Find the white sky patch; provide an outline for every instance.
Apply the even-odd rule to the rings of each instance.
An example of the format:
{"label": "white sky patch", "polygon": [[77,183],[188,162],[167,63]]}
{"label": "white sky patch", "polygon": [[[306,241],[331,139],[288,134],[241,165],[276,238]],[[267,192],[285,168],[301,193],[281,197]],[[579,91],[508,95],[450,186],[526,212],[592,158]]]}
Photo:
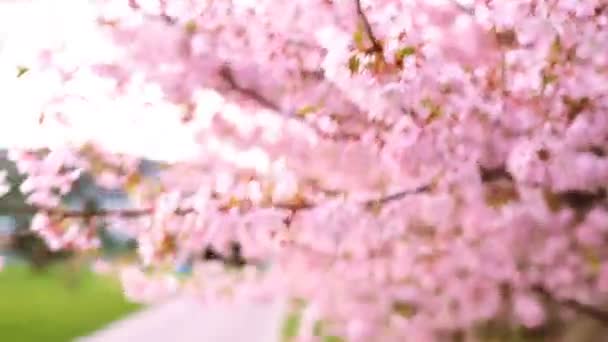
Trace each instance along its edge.
{"label": "white sky patch", "polygon": [[39,123],[44,97],[34,96],[38,92],[46,93],[56,85],[56,81],[49,78],[47,83],[37,78],[31,82],[25,77],[17,79],[16,74],[20,65],[27,67],[28,61],[33,59],[33,52],[43,44],[53,44],[55,37],[74,37],[79,41],[86,41],[89,34],[95,34],[91,8],[86,1],[80,0],[44,1],[0,1],[0,148],[21,147],[40,147],[63,143],[67,140],[77,143],[91,139],[100,142],[108,148],[117,152],[132,154],[156,160],[177,161],[195,157],[197,152],[193,129],[184,125],[179,121],[180,116],[173,113],[146,113],[143,119],[133,120],[133,116],[126,113],[84,113],[80,115],[72,115],[69,129],[46,124],[42,126]]}

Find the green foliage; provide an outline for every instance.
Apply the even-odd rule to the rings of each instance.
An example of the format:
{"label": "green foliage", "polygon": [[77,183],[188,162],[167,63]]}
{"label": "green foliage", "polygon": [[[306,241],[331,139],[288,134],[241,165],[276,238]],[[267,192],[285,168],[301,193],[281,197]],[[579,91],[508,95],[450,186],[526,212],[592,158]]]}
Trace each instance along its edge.
{"label": "green foliage", "polygon": [[[301,320],[301,316],[299,312],[294,312],[289,314],[285,320],[282,330],[282,342],[288,342],[293,341],[298,334],[300,328]],[[322,336],[322,342],[344,342],[344,339],[340,337],[331,335],[324,335],[324,325],[322,321],[318,321],[313,328],[315,336]]]}
{"label": "green foliage", "polygon": [[29,70],[29,68],[22,66],[18,66],[17,69],[17,76],[18,78],[22,76],[28,72]]}
{"label": "green foliage", "polygon": [[[87,271],[74,271],[62,264],[47,269],[43,272],[33,272],[30,268],[22,266],[9,266],[0,273],[0,292],[2,296],[0,303],[0,341],[11,341],[26,342],[30,341],[61,342],[87,335],[139,307],[135,304],[126,302],[118,284],[115,280],[98,276]],[[66,281],[66,275],[79,277],[76,285],[70,286]]]}
{"label": "green foliage", "polygon": [[348,67],[351,73],[354,74],[358,73],[360,69],[360,61],[358,57],[359,56],[353,55],[349,58],[348,65]]}
{"label": "green foliage", "polygon": [[413,46],[406,46],[402,48],[395,52],[395,56],[394,56],[396,64],[402,67],[403,65],[403,60],[407,57],[415,54],[417,49]]}
{"label": "green foliage", "polygon": [[297,115],[303,117],[313,113],[316,112],[321,109],[321,106],[319,105],[308,105],[301,108],[297,111]]}
{"label": "green foliage", "polygon": [[299,313],[290,313],[287,317],[283,325],[282,332],[282,340],[285,342],[291,341],[295,337],[296,337],[299,330],[301,321],[301,317]]}
{"label": "green foliage", "polygon": [[355,32],[353,34],[353,41],[354,43],[356,48],[362,51],[365,50],[365,46],[364,42],[365,36],[364,30],[365,30],[364,26],[360,23],[357,28]]}
{"label": "green foliage", "polygon": [[193,20],[191,20],[186,23],[184,28],[187,34],[194,34],[197,32],[198,28],[198,27],[195,21]]}
{"label": "green foliage", "polygon": [[440,105],[439,105],[429,98],[426,98],[422,100],[422,106],[426,108],[430,113],[426,120],[427,123],[429,124],[443,115],[443,112]]}

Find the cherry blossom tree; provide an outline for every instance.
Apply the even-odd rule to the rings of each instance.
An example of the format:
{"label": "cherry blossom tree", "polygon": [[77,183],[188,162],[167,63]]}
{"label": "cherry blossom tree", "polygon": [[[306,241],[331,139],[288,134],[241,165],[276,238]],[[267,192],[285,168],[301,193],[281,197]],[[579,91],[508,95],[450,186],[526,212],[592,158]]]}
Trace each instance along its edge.
{"label": "cherry blossom tree", "polygon": [[[601,0],[381,0],[256,0],[105,0],[68,8],[79,21],[78,30],[57,28],[42,36],[28,37],[25,48],[5,59],[15,100],[11,108],[30,115],[39,135],[35,148],[15,148],[10,155],[27,179],[20,187],[36,211],[32,226],[53,248],[86,252],[98,248],[97,226],[109,222],[137,240],[139,259],[120,270],[128,297],[148,302],[178,291],[193,293],[203,301],[288,299],[300,315],[298,339],[306,341],[333,336],[349,341],[505,341],[566,339],[583,321],[601,328],[608,324],[608,214],[606,196],[608,173],[608,6]],[[130,208],[72,208],[63,201],[76,180],[91,176],[99,187],[125,191],[133,204]],[[163,145],[176,154],[155,177],[142,176],[137,153]],[[191,261],[194,271],[187,277],[176,276],[175,267]],[[158,125],[158,135],[143,137],[137,134],[150,125]],[[194,149],[182,149],[181,141],[192,141]]]}

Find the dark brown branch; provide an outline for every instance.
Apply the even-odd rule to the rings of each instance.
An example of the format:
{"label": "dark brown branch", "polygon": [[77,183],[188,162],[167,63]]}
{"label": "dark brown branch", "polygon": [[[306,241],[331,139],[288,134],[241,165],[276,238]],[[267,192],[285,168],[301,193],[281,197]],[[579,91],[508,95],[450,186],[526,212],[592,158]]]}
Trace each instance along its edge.
{"label": "dark brown branch", "polygon": [[21,207],[0,207],[0,213],[8,213],[24,215],[32,215],[38,213],[44,213],[48,215],[63,218],[75,218],[98,217],[107,217],[114,216],[126,218],[133,218],[152,214],[154,210],[152,208],[134,209],[107,209],[85,210],[75,210],[47,207],[29,206],[25,206]]}
{"label": "dark brown branch", "polygon": [[230,85],[232,89],[270,109],[277,111],[280,111],[280,107],[276,104],[262,95],[255,91],[251,89],[243,87],[236,82],[232,70],[228,66],[224,66],[220,71],[221,77]]}
{"label": "dark brown branch", "polygon": [[[232,90],[237,92],[246,97],[256,102],[264,107],[276,111],[280,113],[281,109],[277,104],[265,97],[261,94],[252,89],[246,88],[238,84],[235,79],[232,71],[228,66],[224,66],[220,71],[221,77],[228,83]],[[323,131],[317,126],[312,124],[308,124],[308,127],[312,128],[321,138],[337,141],[355,141],[359,139],[359,136],[355,134],[343,133],[331,134]],[[319,74],[318,77],[322,77],[322,74]]]}
{"label": "dark brown branch", "polygon": [[[275,111],[280,112],[281,110],[280,106],[255,90],[241,86],[236,80],[232,71],[228,66],[224,66],[220,71],[220,75],[230,86],[233,90],[265,107]],[[336,141],[357,141],[360,137],[356,134],[344,133],[332,134],[325,132],[318,127],[313,125],[309,125],[320,137]],[[381,52],[382,48],[374,36],[370,26],[359,5],[359,12],[366,28],[367,35],[372,43],[372,47],[370,52]],[[322,81],[325,79],[323,70],[318,69],[316,70],[300,70],[300,76],[304,79]],[[143,14],[148,18],[157,20],[160,19],[170,26],[177,24],[177,19],[169,16],[164,13],[157,15]],[[311,49],[315,46],[296,41],[287,42],[304,49]],[[130,7],[135,10],[141,10],[141,7],[136,0],[129,0]],[[191,119],[191,115],[186,115],[183,121],[187,121]]]}
{"label": "dark brown branch", "polygon": [[[77,218],[108,217],[135,218],[154,214],[155,208],[98,209],[90,210],[67,209],[47,207],[25,206],[4,206],[0,208],[0,213],[7,213],[21,215],[33,215],[37,213],[44,213],[50,216],[61,218]],[[417,188],[398,192],[393,194],[375,199],[368,200],[360,203],[362,206],[379,205],[383,205],[390,202],[402,199],[408,196],[430,191],[431,185],[426,185]],[[302,198],[298,198],[290,202],[271,203],[268,207],[287,210],[293,212],[304,210],[310,210],[320,206],[324,203],[315,203],[309,202]],[[178,208],[173,214],[181,216],[196,212],[194,208]],[[226,211],[237,207],[233,205],[228,205],[224,206],[220,206],[220,211]],[[248,205],[243,206],[244,211],[254,208],[253,203]],[[242,204],[247,204],[245,199]]]}
{"label": "dark brown branch", "polygon": [[571,309],[576,312],[590,317],[604,324],[608,324],[608,311],[600,309],[591,305],[583,304],[577,301],[571,299],[567,300],[561,300],[556,298],[548,291],[544,288],[540,286],[534,288],[534,291],[540,295],[546,300],[553,303],[563,307]]}
{"label": "dark brown branch", "polygon": [[479,170],[482,182],[487,183],[499,180],[503,180],[512,181],[514,180],[511,174],[504,165],[499,167],[493,168],[486,168],[479,166]]}
{"label": "dark brown branch", "polygon": [[428,192],[432,189],[431,185],[425,185],[414,189],[406,190],[398,192],[376,199],[369,200],[362,203],[362,205],[367,206],[383,205],[390,202],[402,199],[410,195],[420,194],[421,193]]}
{"label": "dark brown branch", "polygon": [[[74,210],[55,208],[26,206],[22,207],[0,207],[0,213],[23,214],[27,214],[32,215],[41,212],[48,214],[54,219],[77,218],[88,220],[94,217],[110,217],[135,218],[154,214],[156,208],[128,209],[92,209]],[[259,265],[259,261],[244,258],[241,253],[239,244],[235,242],[232,247],[230,255],[225,255],[215,251],[209,245],[202,256],[203,260],[216,260],[221,262],[228,266],[240,267],[246,265]],[[286,210],[290,211],[284,220],[285,225],[289,228],[295,215],[300,211],[313,209],[323,204],[308,202],[304,198],[296,197],[293,201],[273,204],[269,207]],[[358,203],[363,206],[373,206],[376,208],[390,202],[402,199],[409,195],[417,194],[431,190],[431,185],[425,185],[415,189],[402,191],[386,196]],[[229,204],[224,207],[220,207],[220,211],[235,209],[246,211],[254,207],[248,199],[244,201],[239,201],[238,206],[234,206],[234,204]],[[28,229],[27,231],[18,231],[11,235],[13,239],[33,235],[37,235]],[[197,211],[193,208],[179,208],[173,213],[177,215],[186,215]]]}
{"label": "dark brown branch", "polygon": [[364,27],[366,34],[372,45],[371,52],[375,52],[379,53],[383,51],[382,46],[379,41],[374,34],[371,26],[362,8],[360,0],[355,0],[356,7],[357,9],[357,13]]}

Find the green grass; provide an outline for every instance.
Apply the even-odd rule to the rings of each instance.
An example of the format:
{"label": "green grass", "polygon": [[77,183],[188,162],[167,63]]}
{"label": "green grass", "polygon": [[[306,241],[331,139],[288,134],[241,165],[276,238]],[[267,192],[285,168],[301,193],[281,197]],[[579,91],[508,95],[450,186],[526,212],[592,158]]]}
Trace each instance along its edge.
{"label": "green grass", "polygon": [[138,306],[128,302],[124,299],[118,283],[113,279],[101,277],[86,271],[71,271],[63,264],[39,273],[24,266],[10,266],[0,272],[0,341],[10,341],[23,342],[34,341],[57,342],[70,341],[78,337],[85,336],[132,311],[136,310]]}

